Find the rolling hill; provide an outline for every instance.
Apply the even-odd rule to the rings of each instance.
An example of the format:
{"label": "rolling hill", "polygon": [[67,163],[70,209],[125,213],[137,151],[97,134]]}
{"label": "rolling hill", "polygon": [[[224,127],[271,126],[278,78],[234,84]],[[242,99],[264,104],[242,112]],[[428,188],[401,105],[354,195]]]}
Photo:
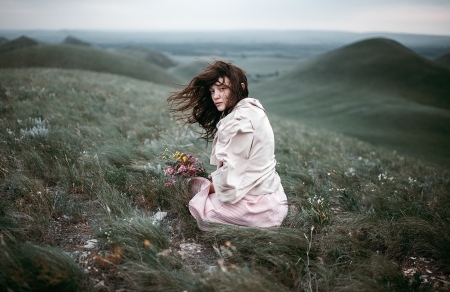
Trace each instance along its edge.
{"label": "rolling hill", "polygon": [[34,46],[38,45],[38,42],[36,40],[29,38],[25,36],[22,36],[18,38],[4,43],[0,45],[0,54],[27,47]]}
{"label": "rolling hill", "polygon": [[251,89],[251,95],[260,99],[268,110],[274,113],[360,138],[369,142],[438,162],[450,163],[450,70],[418,55],[395,41],[377,38],[366,40],[343,47],[300,64],[293,71]]}
{"label": "rolling hill", "polygon": [[8,42],[10,41],[8,39],[4,37],[0,37],[0,45],[1,45]]}
{"label": "rolling hill", "polygon": [[142,80],[163,84],[180,83],[180,79],[155,65],[117,54],[89,47],[66,45],[41,45],[5,53],[0,55],[0,68],[17,68],[40,67],[55,68],[78,69],[122,75]]}
{"label": "rolling hill", "polygon": [[72,36],[67,36],[62,42],[62,44],[71,45],[86,46],[88,47],[93,46],[90,43],[86,42]]}
{"label": "rolling hill", "polygon": [[172,67],[178,64],[173,60],[164,54],[158,51],[152,50],[146,48],[135,46],[126,46],[128,47],[118,49],[117,52],[124,55],[140,60],[144,60],[145,61],[159,66],[165,69]]}
{"label": "rolling hill", "polygon": [[435,61],[436,62],[440,64],[445,66],[450,67],[450,52],[449,52],[445,54],[440,56],[441,57],[436,58]]}
{"label": "rolling hill", "polygon": [[182,78],[187,82],[200,73],[207,67],[207,63],[205,61],[199,60],[195,60],[195,61],[183,64],[181,64],[175,67],[169,69],[169,72],[173,73]]}

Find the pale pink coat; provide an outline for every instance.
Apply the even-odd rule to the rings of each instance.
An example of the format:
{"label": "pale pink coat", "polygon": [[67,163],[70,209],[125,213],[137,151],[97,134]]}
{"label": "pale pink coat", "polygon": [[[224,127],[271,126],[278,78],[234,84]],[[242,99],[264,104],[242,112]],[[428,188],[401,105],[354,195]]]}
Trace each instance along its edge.
{"label": "pale pink coat", "polygon": [[259,101],[253,98],[245,98],[239,102],[231,112],[217,124],[218,131],[213,142],[210,163],[217,166],[217,170],[211,174],[216,193],[208,194],[210,182],[202,178],[196,178],[194,184],[197,193],[189,203],[190,212],[197,220],[201,229],[201,221],[213,222],[238,225],[266,227],[279,226],[287,214],[287,200],[278,175],[275,170],[276,162],[274,152],[274,138],[273,131],[265,112]]}

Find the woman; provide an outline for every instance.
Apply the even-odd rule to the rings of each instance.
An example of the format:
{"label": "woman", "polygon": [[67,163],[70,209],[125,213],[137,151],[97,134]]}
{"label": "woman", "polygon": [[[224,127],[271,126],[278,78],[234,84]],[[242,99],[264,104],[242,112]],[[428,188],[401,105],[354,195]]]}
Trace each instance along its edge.
{"label": "woman", "polygon": [[207,141],[213,140],[210,163],[217,166],[217,170],[211,174],[212,182],[203,178],[195,178],[194,183],[197,193],[189,203],[190,212],[197,221],[200,229],[207,230],[203,222],[211,222],[244,226],[263,227],[280,226],[287,213],[287,200],[278,175],[275,170],[276,162],[274,154],[274,137],[272,129],[264,109],[258,100],[248,97],[248,86],[247,79],[243,70],[230,63],[222,61],[215,61],[191,81],[188,86],[179,92],[174,93],[167,99],[171,105],[171,111],[182,115],[188,124],[198,123],[204,130],[201,137]]}

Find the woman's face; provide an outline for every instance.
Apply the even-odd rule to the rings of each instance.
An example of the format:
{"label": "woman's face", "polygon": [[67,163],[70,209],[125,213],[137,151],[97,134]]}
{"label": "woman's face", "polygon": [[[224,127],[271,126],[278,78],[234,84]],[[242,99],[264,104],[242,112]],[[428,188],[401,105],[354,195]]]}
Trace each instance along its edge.
{"label": "woman's face", "polygon": [[231,93],[230,84],[230,80],[229,78],[225,76],[226,77],[220,77],[217,82],[210,87],[211,96],[213,101],[217,108],[220,112],[224,111],[227,107],[228,99],[232,92]]}

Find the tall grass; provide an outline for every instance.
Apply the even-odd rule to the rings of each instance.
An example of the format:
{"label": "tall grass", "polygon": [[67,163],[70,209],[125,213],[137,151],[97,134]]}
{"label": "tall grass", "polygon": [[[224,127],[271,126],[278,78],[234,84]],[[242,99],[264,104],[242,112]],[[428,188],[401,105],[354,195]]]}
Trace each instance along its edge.
{"label": "tall grass", "polygon": [[0,237],[0,252],[2,256],[2,261],[0,261],[0,285],[4,291],[87,291],[91,288],[86,276],[70,257],[62,251],[51,247],[42,247],[25,243],[19,243],[8,240],[5,241],[3,237]]}

